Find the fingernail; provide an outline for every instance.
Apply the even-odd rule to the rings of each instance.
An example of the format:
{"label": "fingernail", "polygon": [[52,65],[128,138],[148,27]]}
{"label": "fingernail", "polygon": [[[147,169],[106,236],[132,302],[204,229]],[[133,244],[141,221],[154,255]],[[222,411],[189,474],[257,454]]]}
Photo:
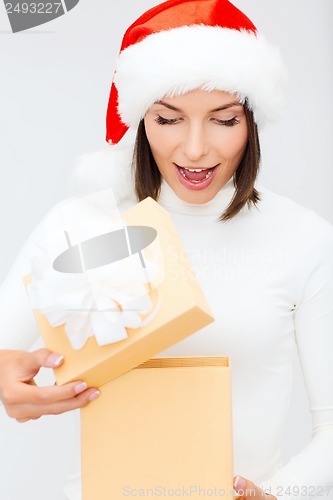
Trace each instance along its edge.
{"label": "fingernail", "polygon": [[236,491],[242,490],[244,491],[246,487],[246,481],[243,477],[239,476],[237,476],[234,482],[234,487]]}
{"label": "fingernail", "polygon": [[74,387],[75,392],[78,394],[82,392],[87,389],[87,384],[85,382],[81,382],[77,384]]}
{"label": "fingernail", "polygon": [[92,401],[100,396],[100,391],[97,390],[95,391],[89,395],[89,401]]}
{"label": "fingernail", "polygon": [[52,365],[56,367],[60,365],[63,361],[64,360],[64,356],[56,353],[53,353],[49,355],[47,359],[47,363]]}

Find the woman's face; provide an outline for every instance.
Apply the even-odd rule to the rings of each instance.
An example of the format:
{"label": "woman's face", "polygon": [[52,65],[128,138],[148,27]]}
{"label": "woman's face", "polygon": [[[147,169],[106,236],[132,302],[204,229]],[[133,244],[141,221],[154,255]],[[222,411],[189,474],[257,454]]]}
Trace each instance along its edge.
{"label": "woman's face", "polygon": [[177,195],[186,202],[202,204],[211,200],[233,175],[241,160],[247,144],[248,136],[246,119],[243,107],[238,101],[235,95],[219,91],[194,90],[184,95],[164,98],[152,106],[145,116],[144,121],[146,133],[154,159],[161,174],[166,181]]}

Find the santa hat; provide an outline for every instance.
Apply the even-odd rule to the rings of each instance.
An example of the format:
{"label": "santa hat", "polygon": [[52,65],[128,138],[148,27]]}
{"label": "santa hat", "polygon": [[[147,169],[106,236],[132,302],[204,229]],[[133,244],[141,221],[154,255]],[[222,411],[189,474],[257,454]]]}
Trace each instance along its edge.
{"label": "santa hat", "polygon": [[[275,120],[280,114],[283,102],[283,90],[286,77],[285,69],[278,49],[269,44],[256,28],[249,18],[227,0],[169,0],[147,11],[130,26],[124,35],[110,93],[106,122],[107,128],[106,141],[113,146],[109,150],[109,156],[115,155],[116,169],[122,168],[121,152],[125,153],[123,162],[128,168],[133,150],[135,134],[140,121],[153,104],[164,97],[184,94],[194,89],[219,90],[236,94],[242,103],[246,100],[252,110],[256,122],[260,129],[266,122]],[[107,168],[106,151],[103,169]],[[98,187],[107,187],[99,182]],[[109,163],[114,161],[110,158]]]}

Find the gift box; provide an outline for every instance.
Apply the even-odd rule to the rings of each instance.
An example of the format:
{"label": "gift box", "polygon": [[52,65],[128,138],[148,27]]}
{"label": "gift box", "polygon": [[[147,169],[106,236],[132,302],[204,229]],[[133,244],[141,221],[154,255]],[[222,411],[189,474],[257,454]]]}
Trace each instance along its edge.
{"label": "gift box", "polygon": [[[120,259],[124,265],[122,273],[132,274],[131,259],[141,260],[146,268],[147,261],[159,269],[159,273],[145,283],[148,298],[153,305],[153,311],[145,311],[140,317],[140,326],[126,327],[118,337],[117,341],[100,343],[98,337],[90,336],[81,348],[73,348],[64,324],[54,325],[62,322],[58,317],[51,325],[49,318],[38,309],[34,310],[35,317],[46,347],[53,351],[63,354],[65,358],[63,365],[55,370],[56,381],[59,385],[75,380],[83,380],[90,386],[99,387],[117,377],[195,332],[213,321],[211,312],[189,262],[177,232],[168,213],[151,198],[147,198],[133,207],[121,216],[127,228],[118,229],[117,240],[110,240],[111,233],[98,235],[93,239],[73,245],[53,260],[53,267],[73,271],[66,278],[65,273],[59,272],[53,278],[52,285],[58,293],[56,300],[63,304],[71,301],[71,295],[61,294],[63,284],[58,282],[61,278],[74,280],[75,289],[81,288],[81,279],[88,274],[84,266],[92,268],[96,259],[104,264],[109,257],[104,250],[97,253],[91,250],[97,241],[99,248],[121,249],[127,238],[135,233],[130,256],[120,255]],[[97,325],[109,315],[103,309],[103,297],[95,287],[100,309],[94,312],[77,312],[75,324],[67,323],[74,332],[89,315],[94,319],[93,325]],[[107,336],[118,328],[117,321],[113,320],[108,327],[102,324],[100,337]],[[78,264],[72,256],[86,251],[82,269],[77,269]],[[110,280],[122,281],[119,268],[116,273],[112,270]],[[48,281],[39,293],[42,301],[48,293]],[[123,299],[124,290],[114,290],[115,296]],[[102,278],[107,267],[101,266],[97,271]],[[129,325],[134,322],[129,310],[124,312],[130,317]],[[51,227],[53,232],[57,222],[53,221]],[[90,198],[89,203],[95,207],[96,203],[92,203]],[[27,278],[26,283],[31,289]],[[123,310],[118,313],[125,315]]]}
{"label": "gift box", "polygon": [[120,500],[125,497],[165,497],[196,498],[205,496],[229,498],[233,491],[232,421],[231,408],[231,377],[228,357],[153,358],[101,387],[101,396],[92,404],[81,410],[82,476],[82,500]]}

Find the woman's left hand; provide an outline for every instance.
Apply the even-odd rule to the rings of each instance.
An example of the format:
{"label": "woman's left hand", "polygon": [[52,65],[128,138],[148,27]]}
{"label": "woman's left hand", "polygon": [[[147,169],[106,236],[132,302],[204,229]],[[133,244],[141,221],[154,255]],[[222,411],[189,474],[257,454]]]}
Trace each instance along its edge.
{"label": "woman's left hand", "polygon": [[240,476],[236,476],[234,479],[234,488],[238,496],[235,497],[235,500],[257,499],[266,500],[278,500],[275,496],[265,493],[262,489],[250,481]]}

